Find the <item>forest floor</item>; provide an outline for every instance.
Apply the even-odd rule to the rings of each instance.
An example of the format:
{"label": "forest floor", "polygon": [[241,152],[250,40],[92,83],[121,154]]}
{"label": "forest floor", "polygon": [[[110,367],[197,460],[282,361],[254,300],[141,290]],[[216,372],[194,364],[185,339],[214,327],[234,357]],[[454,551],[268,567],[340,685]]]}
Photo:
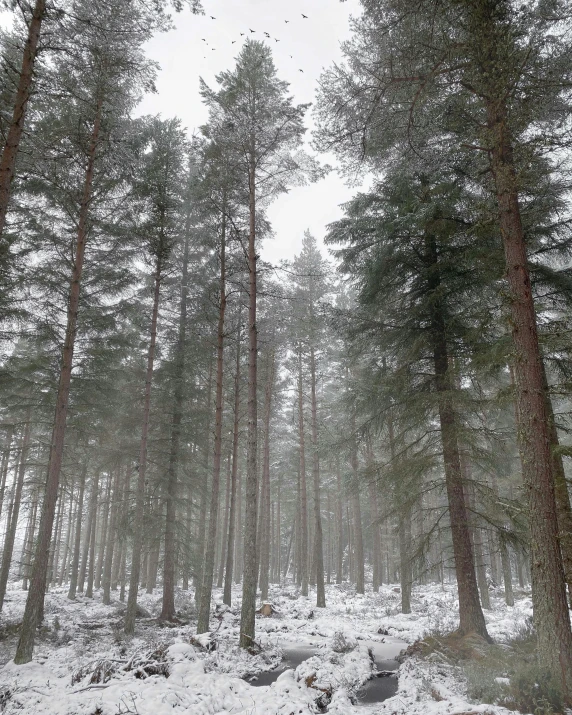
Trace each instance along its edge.
{"label": "forest floor", "polygon": [[[214,715],[231,714],[265,715],[322,712],[353,715],[476,715],[480,713],[507,715],[510,711],[498,706],[469,703],[463,668],[436,652],[426,658],[415,654],[404,659],[399,669],[397,693],[380,704],[360,703],[359,690],[376,670],[370,653],[373,645],[384,643],[397,650],[426,636],[442,636],[457,627],[457,607],[454,585],[429,585],[414,587],[411,614],[401,615],[399,588],[384,585],[378,593],[357,594],[349,585],[326,586],[327,609],[315,609],[313,597],[301,597],[296,586],[273,587],[270,600],[277,611],[270,617],[257,616],[256,655],[237,648],[240,610],[240,590],[236,589],[231,610],[223,608],[220,588],[213,593],[213,634],[195,639],[195,604],[190,593],[178,592],[176,604],[181,623],[166,625],[157,619],[161,602],[160,590],[151,595],[141,593],[139,603],[148,612],[138,619],[135,637],[126,637],[122,631],[122,602],[104,606],[97,591],[94,600],[80,597],[73,603],[66,598],[67,589],[53,589],[46,598],[45,625],[37,642],[33,662],[19,667],[12,663],[17,625],[23,614],[25,593],[14,587],[8,593],[0,623],[0,712],[42,715]],[[489,633],[501,645],[526,630],[532,611],[530,594],[519,593],[514,608],[507,607],[499,594],[492,594],[493,607],[486,615]],[[316,653],[293,669],[284,670],[270,686],[254,686],[248,680],[279,665],[285,649],[294,645]]]}

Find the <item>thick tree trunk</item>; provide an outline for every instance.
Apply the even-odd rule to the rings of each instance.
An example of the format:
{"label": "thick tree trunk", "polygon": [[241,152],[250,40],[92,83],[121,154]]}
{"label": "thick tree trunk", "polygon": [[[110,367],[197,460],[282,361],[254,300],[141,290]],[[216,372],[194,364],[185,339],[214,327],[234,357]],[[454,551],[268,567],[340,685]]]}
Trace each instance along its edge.
{"label": "thick tree trunk", "polygon": [[159,304],[162,275],[162,260],[160,254],[157,258],[155,272],[155,281],[149,345],[148,351],[144,398],[142,427],[140,447],[138,477],[136,487],[136,498],[135,513],[133,525],[133,541],[129,590],[125,617],[124,630],[126,634],[134,634],[138,592],[141,570],[141,559],[143,543],[146,476],[148,440],[151,394],[156,345]]}
{"label": "thick tree trunk", "polygon": [[43,608],[47,574],[48,559],[62,464],[67,418],[79,305],[80,287],[85,251],[89,228],[88,223],[97,148],[99,143],[102,107],[103,103],[100,98],[97,104],[92,133],[87,155],[87,163],[79,215],[77,237],[68,305],[66,330],[62,354],[62,363],[57,396],[46,484],[29,590],[17,649],[14,662],[20,665],[29,662],[32,658],[36,627]]}
{"label": "thick tree trunk", "polygon": [[316,577],[317,597],[317,607],[326,608],[324,577],[323,540],[320,504],[320,471],[317,412],[316,377],[315,352],[312,344],[310,351],[311,406],[312,428],[313,472],[314,500],[314,521],[315,525],[314,544],[314,564]]}
{"label": "thick tree trunk", "polygon": [[253,137],[250,153],[249,180],[249,236],[248,251],[249,297],[248,329],[249,335],[248,400],[247,470],[246,481],[246,505],[244,537],[244,570],[239,645],[244,648],[252,647],[255,635],[255,621],[257,574],[256,547],[258,479],[257,472],[257,359],[258,355],[257,324],[257,265],[256,242],[256,162]]}
{"label": "thick tree trunk", "polygon": [[[514,369],[515,375],[519,441],[523,467],[523,478],[528,495],[531,543],[531,569],[534,619],[538,637],[539,657],[561,681],[568,700],[572,702],[572,636],[559,540],[549,422],[546,407],[542,360],[539,346],[534,302],[531,287],[524,232],[521,219],[517,181],[504,94],[500,100],[487,99],[487,118],[491,141],[491,166],[495,182],[501,234],[505,252],[508,283],[511,295],[511,312],[512,334],[515,351]],[[495,21],[492,17],[485,33],[491,29]],[[493,33],[485,38],[494,41]]]}
{"label": "thick tree trunk", "polygon": [[179,318],[178,334],[175,352],[175,380],[171,429],[169,462],[167,480],[166,516],[165,521],[164,542],[163,589],[161,619],[172,621],[175,615],[175,603],[174,598],[176,578],[176,548],[175,539],[176,511],[178,484],[178,469],[180,456],[181,428],[183,409],[185,377],[185,360],[188,290],[188,272],[190,233],[190,219],[191,215],[190,210],[187,215],[185,229],[185,240],[183,256]]}
{"label": "thick tree trunk", "polygon": [[2,556],[2,565],[0,571],[0,611],[2,608],[5,597],[12,558],[20,507],[28,454],[31,428],[30,421],[30,414],[27,415],[20,452],[20,458],[11,514],[6,533]]}
{"label": "thick tree trunk", "polygon": [[[36,0],[32,15],[28,27],[28,33],[24,47],[18,85],[14,102],[12,117],[0,160],[0,240],[4,231],[11,190],[11,184],[15,174],[16,160],[25,123],[27,108],[32,88],[33,76],[42,23],[45,15],[46,7],[46,0]],[[4,244],[0,242],[0,255],[4,252]]]}
{"label": "thick tree trunk", "polygon": [[216,383],[215,414],[214,455],[208,532],[197,626],[197,634],[203,633],[208,631],[215,562],[215,552],[219,505],[219,495],[222,449],[223,393],[224,359],[224,324],[227,301],[226,290],[226,207],[223,201],[220,253],[220,295],[217,337],[217,360]]}
{"label": "thick tree trunk", "polygon": [[431,332],[433,344],[433,357],[435,373],[435,385],[438,397],[438,407],[441,431],[446,488],[449,508],[455,566],[459,599],[460,633],[465,634],[474,632],[489,640],[484,617],[480,603],[464,493],[464,487],[457,433],[456,417],[452,400],[453,382],[449,369],[449,358],[447,344],[446,329],[441,302],[439,296],[440,282],[437,247],[433,236],[427,234],[426,239],[428,279],[428,287],[433,299]]}
{"label": "thick tree trunk", "polygon": [[240,417],[239,413],[240,407],[240,340],[241,336],[240,323],[240,315],[237,333],[236,364],[234,386],[234,412],[232,458],[230,499],[229,512],[229,523],[223,601],[226,605],[231,606],[231,595],[234,561],[236,521],[237,481],[238,458],[239,426]]}
{"label": "thick tree trunk", "polygon": [[562,456],[559,450],[559,443],[558,434],[544,363],[542,363],[542,368],[546,397],[546,407],[549,424],[550,446],[551,444],[555,495],[562,562],[567,586],[569,600],[572,604],[572,511]]}

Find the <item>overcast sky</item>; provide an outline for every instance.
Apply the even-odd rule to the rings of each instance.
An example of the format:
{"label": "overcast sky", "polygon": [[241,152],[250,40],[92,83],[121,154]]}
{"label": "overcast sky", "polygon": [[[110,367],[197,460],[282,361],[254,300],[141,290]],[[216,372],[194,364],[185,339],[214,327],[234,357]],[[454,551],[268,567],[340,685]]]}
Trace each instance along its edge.
{"label": "overcast sky", "polygon": [[[187,11],[174,15],[176,30],[155,37],[148,47],[149,56],[160,64],[161,70],[158,79],[158,93],[145,98],[138,111],[143,114],[159,113],[166,117],[178,116],[190,133],[207,120],[207,114],[198,94],[199,76],[214,88],[216,74],[235,65],[235,58],[247,36],[266,41],[271,46],[279,77],[290,83],[290,89],[297,103],[313,102],[318,80],[322,70],[341,58],[340,43],[349,36],[349,16],[359,12],[358,0],[352,0],[342,3],[337,0],[203,0],[205,16],[194,16]],[[291,193],[279,197],[270,208],[269,215],[275,234],[274,238],[265,242],[262,251],[263,259],[274,262],[293,257],[300,249],[303,232],[307,227],[321,241],[327,224],[341,215],[339,204],[349,199],[353,192],[336,173],[332,173],[315,185],[291,189]],[[311,128],[310,112],[305,123]]]}

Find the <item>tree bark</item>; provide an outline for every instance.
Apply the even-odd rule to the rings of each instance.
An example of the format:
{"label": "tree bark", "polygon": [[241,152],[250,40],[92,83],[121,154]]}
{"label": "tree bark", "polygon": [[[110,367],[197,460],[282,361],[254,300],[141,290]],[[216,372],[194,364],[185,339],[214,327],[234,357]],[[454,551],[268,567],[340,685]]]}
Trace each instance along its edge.
{"label": "tree bark", "polygon": [[0,571],[0,610],[2,610],[5,597],[12,558],[20,507],[28,454],[31,428],[30,421],[30,414],[28,413],[25,424],[20,453],[20,458],[13,502],[13,506],[6,533],[2,557],[2,565]]}
{"label": "tree bark", "polygon": [[271,500],[270,489],[270,430],[272,401],[275,373],[275,354],[274,349],[270,348],[269,362],[265,393],[264,422],[264,434],[262,480],[263,489],[260,507],[261,514],[260,545],[260,582],[261,598],[264,602],[268,599],[271,537],[270,528],[270,504]]}
{"label": "tree bark", "polygon": [[316,606],[326,608],[324,577],[323,538],[320,505],[320,473],[317,409],[315,352],[313,344],[310,348],[311,405],[312,429],[313,471],[314,501],[314,520],[315,524],[314,545],[314,562],[316,577],[317,599]]}
{"label": "tree bark", "polygon": [[219,495],[222,449],[223,395],[224,360],[224,324],[227,301],[226,288],[226,207],[223,199],[220,253],[220,296],[217,338],[217,357],[214,448],[213,475],[211,489],[211,498],[207,542],[197,625],[197,634],[208,632],[212,590],[214,573],[216,539],[219,505]]}
{"label": "tree bark", "polygon": [[183,410],[185,375],[185,360],[188,292],[188,271],[190,236],[190,226],[191,214],[189,210],[186,219],[182,271],[178,334],[175,352],[175,383],[173,399],[173,412],[171,424],[170,452],[167,479],[167,492],[164,543],[163,589],[161,619],[172,621],[175,616],[175,603],[174,598],[176,578],[176,546],[175,541],[176,509],[178,485],[178,469],[180,457],[181,429]]}
{"label": "tree bark", "polygon": [[239,646],[249,648],[254,644],[257,576],[256,546],[258,478],[257,473],[257,359],[258,355],[257,324],[257,265],[256,242],[256,168],[255,137],[252,136],[249,160],[249,230],[248,253],[249,295],[248,329],[249,337],[247,462],[244,543],[244,568]]}
{"label": "tree bark", "polygon": [[431,333],[433,345],[433,358],[435,374],[435,386],[437,393],[446,487],[449,509],[459,600],[460,634],[475,632],[490,641],[480,602],[475,570],[474,558],[468,523],[468,518],[464,494],[464,487],[457,433],[457,422],[451,395],[454,388],[453,381],[450,373],[445,321],[443,315],[443,309],[439,295],[440,281],[436,241],[432,235],[426,234],[427,264],[427,285],[432,298]]}
{"label": "tree bark", "polygon": [[[524,483],[528,494],[531,542],[531,569],[534,619],[538,637],[539,658],[561,682],[568,701],[572,701],[572,634],[565,588],[565,580],[560,549],[549,423],[546,406],[542,361],[538,339],[536,317],[529,272],[524,231],[521,219],[516,172],[507,117],[506,98],[491,98],[486,101],[487,120],[491,141],[491,167],[495,183],[501,236],[504,246],[509,287],[513,343],[515,348],[514,370],[515,374],[519,444],[522,457]],[[490,25],[485,30],[486,41],[494,42],[494,18],[490,17]]]}
{"label": "tree bark", "polygon": [[352,434],[352,439],[350,459],[352,472],[352,489],[351,489],[353,525],[354,561],[356,588],[357,593],[365,594],[364,552],[361,511],[359,482],[358,477],[358,452],[356,428],[356,420],[355,409],[352,408],[351,424]]}
{"label": "tree bark", "polygon": [[113,490],[110,494],[110,498],[111,502],[109,506],[110,516],[108,531],[106,541],[102,580],[102,590],[103,588],[102,602],[106,605],[111,604],[111,591],[112,569],[116,541],[117,523],[117,516],[119,497],[121,466],[117,466],[113,486]]}
{"label": "tree bark", "polygon": [[86,564],[86,573],[87,579],[85,595],[89,598],[93,598],[93,585],[95,569],[96,544],[97,524],[98,501],[99,485],[99,472],[96,472],[90,500],[90,517],[89,522],[90,528],[88,540],[88,561]]}
{"label": "tree bark", "polygon": [[298,346],[298,416],[300,464],[300,570],[301,592],[303,596],[308,596],[308,581],[309,577],[308,568],[308,527],[307,504],[307,493],[305,451],[305,440],[304,419],[303,396],[302,353],[301,346]]}
{"label": "tree bark", "polygon": [[[36,0],[28,28],[28,33],[24,47],[19,79],[13,109],[12,117],[0,160],[0,240],[2,237],[5,226],[11,191],[11,186],[15,173],[17,155],[25,123],[27,108],[31,92],[35,64],[42,23],[46,12],[46,0]],[[5,252],[4,244],[0,244],[1,248],[0,254]]]}
{"label": "tree bark", "polygon": [[7,430],[6,445],[2,455],[2,463],[0,469],[0,516],[1,518],[4,501],[6,488],[7,475],[9,467],[14,429],[13,425],[10,425]]}
{"label": "tree bark", "polygon": [[144,397],[142,430],[141,435],[138,476],[137,480],[135,514],[133,525],[134,530],[129,588],[125,618],[124,629],[125,634],[134,634],[137,600],[141,569],[141,558],[143,542],[145,495],[149,424],[151,397],[151,391],[155,358],[160,291],[162,276],[162,263],[161,252],[159,252],[156,260],[153,303],[149,346],[148,350]]}
{"label": "tree bark", "polygon": [[336,484],[337,488],[336,499],[337,544],[336,557],[336,583],[341,584],[343,580],[343,561],[344,541],[343,528],[342,481],[339,460],[337,457],[336,462]]}
{"label": "tree bark", "polygon": [[81,281],[85,251],[89,228],[88,223],[97,148],[99,144],[103,101],[100,97],[97,103],[90,143],[87,155],[87,161],[79,215],[76,245],[68,305],[66,330],[62,354],[62,363],[57,395],[53,430],[51,439],[47,478],[28,596],[25,609],[20,636],[14,662],[19,665],[29,662],[32,658],[35,633],[39,617],[43,610],[49,552],[63,456],[75,342],[76,336]]}
{"label": "tree bark", "polygon": [[236,515],[237,485],[238,453],[240,414],[239,416],[240,404],[240,341],[241,337],[240,322],[240,315],[237,334],[236,363],[234,385],[234,412],[232,456],[229,520],[228,538],[224,586],[223,601],[226,605],[231,606],[231,595],[234,561]]}

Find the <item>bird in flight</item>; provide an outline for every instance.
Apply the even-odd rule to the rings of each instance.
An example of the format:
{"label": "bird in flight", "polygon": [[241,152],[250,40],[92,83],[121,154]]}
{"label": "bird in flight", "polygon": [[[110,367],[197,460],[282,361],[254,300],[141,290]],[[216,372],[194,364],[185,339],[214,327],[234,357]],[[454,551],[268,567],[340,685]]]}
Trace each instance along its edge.
{"label": "bird in flight", "polygon": [[303,73],[303,70],[301,69],[297,70],[302,73]]}
{"label": "bird in flight", "polygon": [[215,20],[216,18],[214,16],[210,16],[211,19]]}
{"label": "bird in flight", "polygon": [[235,44],[236,42],[237,41],[232,41],[231,44]]}
{"label": "bird in flight", "polygon": [[244,33],[240,33],[240,36],[244,36],[246,34]]}
{"label": "bird in flight", "polygon": [[251,33],[255,33],[256,31],[249,28]]}
{"label": "bird in flight", "polygon": [[307,17],[306,15],[302,13],[302,17],[306,19],[308,19],[308,15]]}
{"label": "bird in flight", "polygon": [[286,20],[285,19],[285,23],[287,24],[291,21]]}
{"label": "bird in flight", "polygon": [[274,38],[275,40],[275,42],[279,42],[281,40]]}
{"label": "bird in flight", "polygon": [[269,33],[265,32],[264,31],[264,35],[268,38],[270,38],[270,37]]}

